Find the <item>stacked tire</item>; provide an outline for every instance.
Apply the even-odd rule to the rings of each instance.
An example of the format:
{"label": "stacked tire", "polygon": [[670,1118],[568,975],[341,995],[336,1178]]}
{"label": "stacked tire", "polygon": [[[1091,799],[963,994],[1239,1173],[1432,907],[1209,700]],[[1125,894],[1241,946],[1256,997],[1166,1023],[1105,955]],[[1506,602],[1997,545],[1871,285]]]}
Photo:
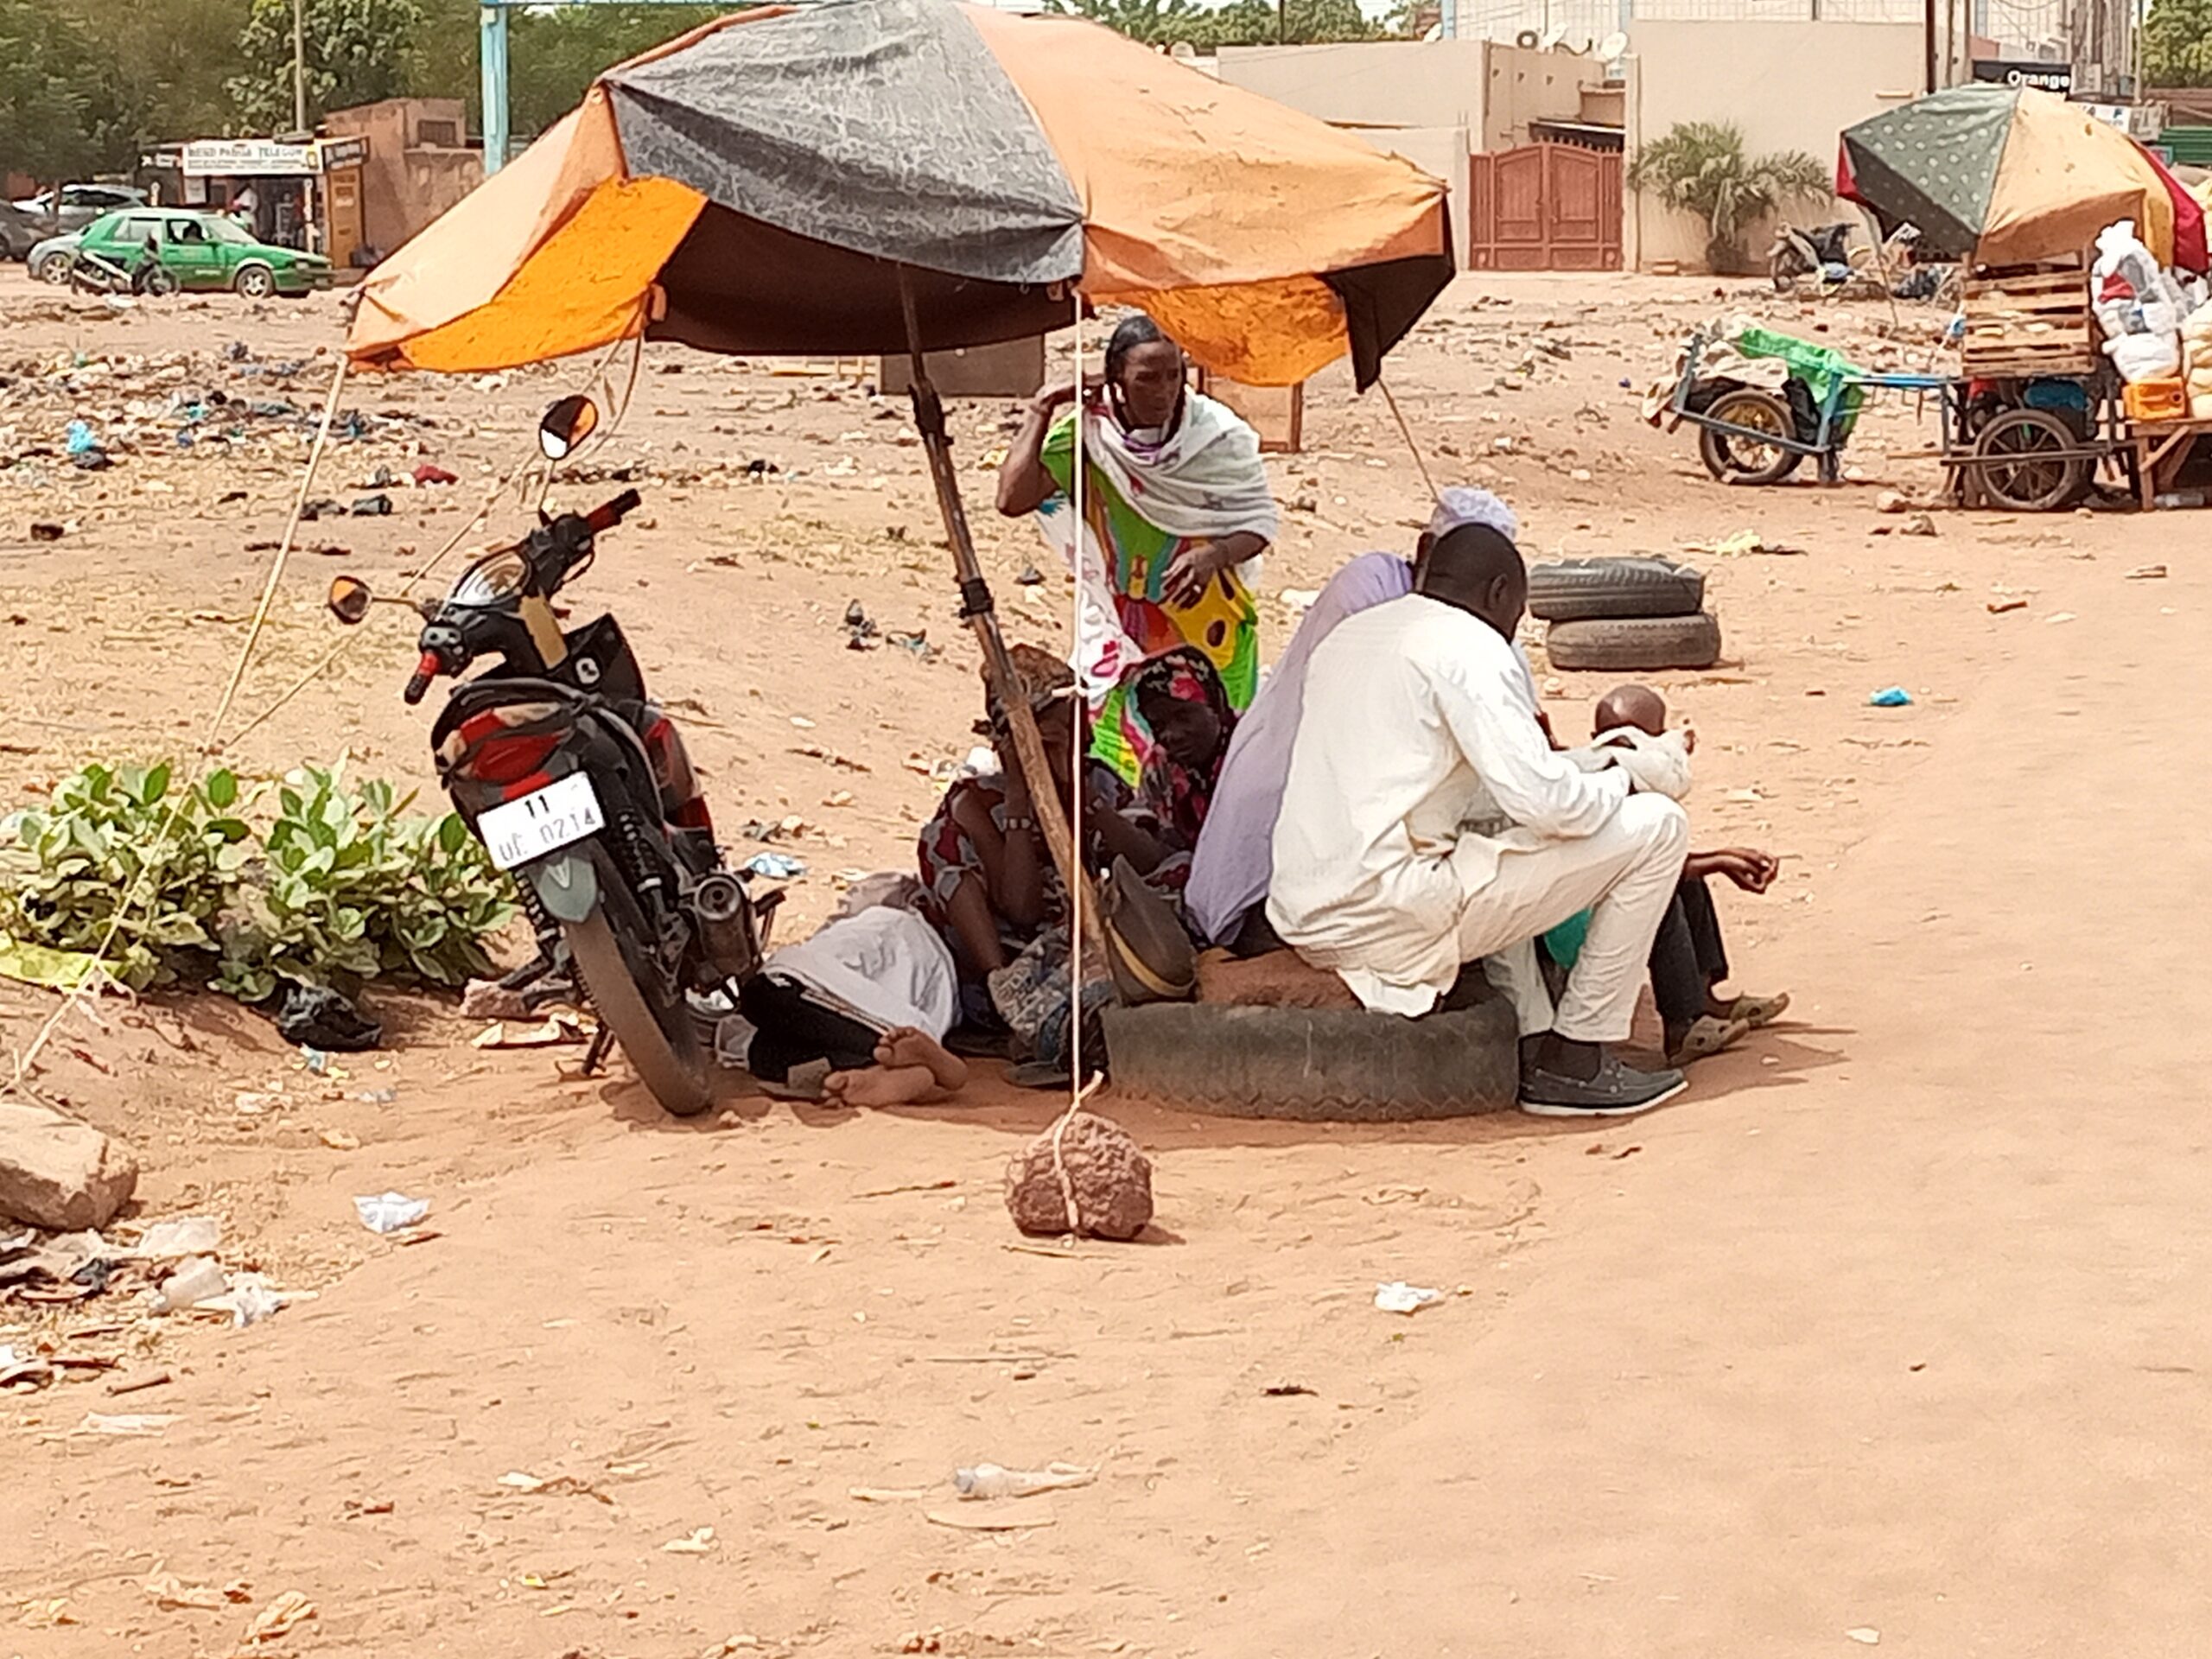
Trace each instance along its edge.
{"label": "stacked tire", "polygon": [[1569,560],[1530,569],[1529,610],[1548,625],[1545,644],[1549,664],[1556,670],[1630,671],[1710,668],[1719,658],[1722,639],[1717,619],[1705,610],[1703,574],[1659,556]]}

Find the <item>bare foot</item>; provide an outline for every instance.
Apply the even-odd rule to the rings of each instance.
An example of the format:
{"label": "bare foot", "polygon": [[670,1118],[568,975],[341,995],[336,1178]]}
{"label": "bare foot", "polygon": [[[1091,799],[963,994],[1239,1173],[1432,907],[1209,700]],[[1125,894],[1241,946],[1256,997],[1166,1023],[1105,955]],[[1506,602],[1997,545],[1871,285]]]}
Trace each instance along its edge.
{"label": "bare foot", "polygon": [[875,1047],[875,1057],[880,1065],[906,1067],[921,1065],[931,1072],[938,1086],[950,1091],[963,1087],[969,1075],[965,1063],[926,1033],[914,1027],[897,1027],[885,1033]]}
{"label": "bare foot", "polygon": [[925,1065],[875,1066],[834,1073],[824,1084],[824,1098],[849,1108],[880,1108],[925,1102],[941,1097],[941,1090],[932,1072]]}

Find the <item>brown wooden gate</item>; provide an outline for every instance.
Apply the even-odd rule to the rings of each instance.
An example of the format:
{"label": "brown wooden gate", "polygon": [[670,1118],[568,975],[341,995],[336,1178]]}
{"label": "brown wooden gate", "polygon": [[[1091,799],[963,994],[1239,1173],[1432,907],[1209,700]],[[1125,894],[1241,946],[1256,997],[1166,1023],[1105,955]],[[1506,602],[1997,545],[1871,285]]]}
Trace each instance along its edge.
{"label": "brown wooden gate", "polygon": [[1541,143],[1509,151],[1471,156],[1470,268],[1500,270],[1611,270],[1622,265],[1622,155],[1554,143]]}

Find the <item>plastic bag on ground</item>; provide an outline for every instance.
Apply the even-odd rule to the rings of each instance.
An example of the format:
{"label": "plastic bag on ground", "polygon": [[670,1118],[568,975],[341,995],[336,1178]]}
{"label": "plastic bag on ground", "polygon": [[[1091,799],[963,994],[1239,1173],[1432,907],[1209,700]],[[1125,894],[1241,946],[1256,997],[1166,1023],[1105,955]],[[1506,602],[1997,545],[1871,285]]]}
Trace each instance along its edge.
{"label": "plastic bag on ground", "polygon": [[409,1198],[395,1191],[375,1196],[357,1196],[353,1200],[361,1222],[372,1230],[380,1234],[391,1234],[417,1224],[426,1217],[430,1208],[430,1200]]}

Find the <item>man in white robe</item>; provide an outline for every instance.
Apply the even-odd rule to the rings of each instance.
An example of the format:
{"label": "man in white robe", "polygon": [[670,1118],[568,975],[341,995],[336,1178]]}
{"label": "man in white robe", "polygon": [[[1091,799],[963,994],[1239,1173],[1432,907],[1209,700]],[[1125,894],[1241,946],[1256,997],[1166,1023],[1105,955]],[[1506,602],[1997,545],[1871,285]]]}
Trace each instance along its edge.
{"label": "man in white robe", "polygon": [[[1689,837],[1683,809],[1661,793],[1635,793],[1626,770],[1586,771],[1551,748],[1539,723],[1533,685],[1510,641],[1526,606],[1527,571],[1511,542],[1489,525],[1464,524],[1435,543],[1411,594],[1345,620],[1314,652],[1274,844],[1268,920],[1309,963],[1335,970],[1368,1008],[1414,1017],[1431,1012],[1468,963],[1495,957],[1491,974],[1513,997],[1522,1034],[1522,1109],[1554,1116],[1623,1116],[1649,1109],[1683,1087],[1681,1073],[1630,1069],[1610,1049],[1627,1037],[1652,941],[1681,875]],[[1586,908],[1592,912],[1586,938],[1556,1008],[1535,968],[1535,938]]]}

